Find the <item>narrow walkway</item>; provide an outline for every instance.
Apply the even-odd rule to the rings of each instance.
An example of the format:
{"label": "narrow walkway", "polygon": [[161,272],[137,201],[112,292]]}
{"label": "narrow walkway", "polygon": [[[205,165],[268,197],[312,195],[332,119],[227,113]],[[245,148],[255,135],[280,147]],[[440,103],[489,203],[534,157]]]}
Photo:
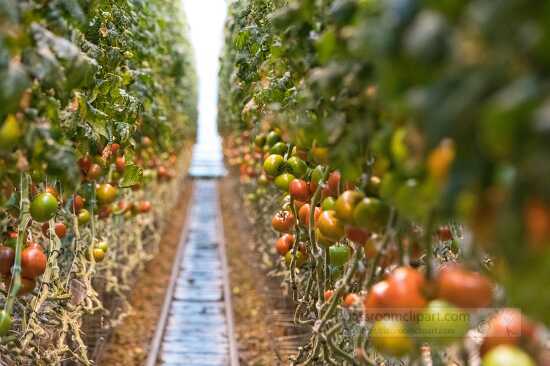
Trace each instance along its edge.
{"label": "narrow walkway", "polygon": [[159,360],[161,365],[172,366],[220,366],[231,365],[231,332],[232,327],[225,298],[227,289],[225,280],[227,282],[223,250],[220,246],[220,221],[217,182],[213,180],[196,180],[183,254],[163,337]]}

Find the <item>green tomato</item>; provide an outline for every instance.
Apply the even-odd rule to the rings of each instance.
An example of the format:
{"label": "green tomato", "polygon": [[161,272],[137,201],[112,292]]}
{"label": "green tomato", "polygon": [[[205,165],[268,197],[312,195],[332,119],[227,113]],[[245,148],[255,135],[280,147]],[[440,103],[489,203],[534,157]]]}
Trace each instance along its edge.
{"label": "green tomato", "polygon": [[266,160],[264,162],[263,167],[266,174],[273,177],[273,176],[277,176],[279,174],[283,171],[284,164],[285,164],[283,156],[277,154],[273,154],[268,156]]}
{"label": "green tomato", "polygon": [[277,132],[273,131],[272,131],[267,135],[266,140],[266,142],[269,147],[271,147],[281,140],[281,138]]}
{"label": "green tomato", "polygon": [[89,223],[91,219],[91,217],[90,212],[86,209],[81,209],[79,213],[78,214],[78,224],[81,226],[83,226]]}
{"label": "green tomato", "polygon": [[381,232],[385,227],[389,218],[390,211],[387,205],[379,199],[366,197],[357,204],[354,209],[353,216],[355,224],[372,232]]}
{"label": "green tomato", "polygon": [[0,336],[5,336],[11,328],[12,322],[12,320],[11,315],[4,310],[0,310]]}
{"label": "green tomato", "polygon": [[16,119],[13,115],[8,115],[4,122],[0,128],[0,149],[4,149],[6,150],[10,149],[17,143],[21,136],[22,132],[20,127]]}
{"label": "green tomato", "polygon": [[429,303],[427,307],[420,315],[418,323],[419,334],[423,340],[433,346],[440,347],[448,345],[463,338],[469,328],[469,314],[466,312],[442,300],[434,300]]}
{"label": "green tomato", "polygon": [[288,159],[287,164],[289,172],[298,178],[302,178],[307,172],[308,167],[306,163],[301,159],[299,157],[293,156]]}
{"label": "green tomato", "polygon": [[296,178],[291,174],[287,173],[283,173],[275,178],[275,185],[281,190],[285,192],[288,192],[290,182]]}
{"label": "green tomato", "polygon": [[[296,267],[300,268],[304,263],[305,263],[306,259],[302,252],[298,250],[295,257]],[[290,267],[291,262],[292,258],[292,250],[291,250],[286,253],[286,254],[284,258],[285,263],[287,267]]]}
{"label": "green tomato", "polygon": [[536,364],[529,355],[517,347],[512,345],[500,345],[490,350],[483,358],[482,361],[482,366],[535,366]]}
{"label": "green tomato", "polygon": [[33,200],[30,206],[30,212],[33,219],[38,222],[45,222],[53,218],[57,210],[58,206],[58,202],[54,195],[48,192],[44,192],[37,195]]}
{"label": "green tomato", "polygon": [[266,136],[263,134],[259,134],[255,136],[254,142],[257,147],[262,147],[265,145],[266,141]]}
{"label": "green tomato", "polygon": [[324,170],[322,165],[317,165],[313,170],[311,176],[311,182],[318,184],[321,180],[323,176],[323,170]]}
{"label": "green tomato", "polygon": [[107,253],[109,248],[108,243],[105,241],[101,241],[95,246],[100,249],[104,252]]}
{"label": "green tomato", "polygon": [[332,266],[340,267],[347,263],[351,255],[351,251],[349,247],[344,245],[334,245],[329,248],[329,261]]}
{"label": "green tomato", "polygon": [[286,143],[282,142],[276,142],[270,149],[270,153],[273,154],[283,155],[287,152],[288,148]]}
{"label": "green tomato", "polygon": [[393,319],[385,319],[376,322],[373,327],[370,333],[370,339],[375,349],[381,353],[389,356],[400,357],[412,352],[414,348],[413,342],[407,333],[405,324],[402,321]]}
{"label": "green tomato", "polygon": [[322,202],[321,206],[323,211],[335,210],[334,209],[336,201],[334,197],[328,196],[330,197],[326,197]]}

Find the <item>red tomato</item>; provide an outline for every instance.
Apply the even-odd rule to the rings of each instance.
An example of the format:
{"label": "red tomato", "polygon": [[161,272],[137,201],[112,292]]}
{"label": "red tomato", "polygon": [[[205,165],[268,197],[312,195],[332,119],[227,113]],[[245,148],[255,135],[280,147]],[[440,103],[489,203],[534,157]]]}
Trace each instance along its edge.
{"label": "red tomato", "polygon": [[324,298],[325,302],[328,302],[332,297],[334,293],[334,291],[332,290],[326,290],[324,293]]}
{"label": "red tomato", "polygon": [[330,173],[330,174],[327,181],[327,184],[329,195],[334,197],[338,197],[340,190],[340,186],[341,176],[340,172],[337,170]]}
{"label": "red tomato", "polygon": [[[299,220],[301,224],[307,228],[308,226],[309,228],[310,212],[310,204],[304,204],[300,209],[298,213]],[[316,226],[320,215],[321,214],[321,210],[319,207],[315,207],[314,218],[314,226]]]}
{"label": "red tomato", "polygon": [[293,247],[294,240],[294,236],[291,234],[285,234],[279,238],[276,242],[275,246],[278,253],[283,256]]}
{"label": "red tomato", "polygon": [[518,345],[523,340],[530,340],[534,338],[536,329],[533,323],[528,319],[517,309],[502,309],[489,320],[481,349],[481,353],[484,354],[493,348],[500,345]]}
{"label": "red tomato", "polygon": [[[67,233],[67,228],[65,224],[63,223],[56,223],[54,226],[54,230],[57,237],[61,239],[65,237]],[[42,230],[43,234],[47,237],[49,237],[49,223],[45,222],[42,226]]]}
{"label": "red tomato", "polygon": [[438,297],[444,299],[457,306],[464,308],[477,308],[486,307],[491,304],[493,295],[493,285],[489,279],[477,272],[468,271],[459,264],[449,264],[443,266],[437,276],[436,281],[438,292]]}
{"label": "red tomato", "polygon": [[372,321],[381,316],[383,313],[381,309],[383,302],[387,295],[386,296],[389,286],[388,281],[384,280],[377,283],[371,287],[363,301],[363,310],[368,320]]}
{"label": "red tomato", "polygon": [[279,211],[273,216],[272,221],[272,227],[277,231],[284,233],[289,233],[294,226],[296,221],[294,216],[291,212],[287,211]]}
{"label": "red tomato", "polygon": [[346,295],[344,299],[343,306],[347,308],[351,307],[354,305],[359,303],[360,301],[360,296],[354,293],[349,293],[351,294]]}
{"label": "red tomato", "polygon": [[146,201],[141,201],[137,203],[138,211],[141,213],[147,213],[151,211],[152,207],[152,205],[150,201],[144,200]]}
{"label": "red tomato", "polygon": [[363,245],[365,244],[370,237],[370,233],[366,230],[361,228],[348,225],[346,226],[345,227],[345,234],[348,239],[358,244]]}
{"label": "red tomato", "polygon": [[307,182],[301,179],[295,179],[290,182],[289,186],[289,190],[290,196],[299,201],[308,201],[310,197],[309,194],[309,190]]}
{"label": "red tomato", "polygon": [[15,257],[15,253],[14,249],[8,246],[0,245],[0,274],[5,275],[10,275],[11,273],[11,269],[14,263]]}
{"label": "red tomato", "polygon": [[76,193],[73,197],[73,202],[72,207],[74,211],[77,215],[84,206],[84,199],[80,196],[77,194]]}
{"label": "red tomato", "polygon": [[119,172],[123,172],[125,169],[126,162],[125,161],[125,157],[123,156],[118,156],[115,161],[116,170]]}
{"label": "red tomato", "polygon": [[47,262],[47,258],[43,251],[41,246],[36,243],[31,243],[21,252],[21,256],[22,276],[29,279],[34,279],[39,276],[43,274],[46,268]]}

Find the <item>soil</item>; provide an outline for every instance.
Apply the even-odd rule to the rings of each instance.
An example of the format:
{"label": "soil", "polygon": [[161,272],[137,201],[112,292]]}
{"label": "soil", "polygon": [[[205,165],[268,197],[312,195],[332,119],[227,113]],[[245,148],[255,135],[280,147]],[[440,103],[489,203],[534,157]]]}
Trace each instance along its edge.
{"label": "soil", "polygon": [[167,217],[170,221],[165,230],[160,242],[159,253],[146,266],[144,271],[134,285],[130,300],[132,311],[125,319],[113,332],[102,353],[102,357],[98,360],[97,365],[120,366],[134,366],[143,365],[148,355],[147,350],[154,334],[165,296],[165,291],[168,286],[174,261],[186,215],[192,189],[192,181],[185,181],[184,189],[181,193],[177,203]]}
{"label": "soil", "polygon": [[259,242],[254,235],[255,229],[245,218],[246,213],[237,189],[238,181],[235,177],[228,176],[219,183],[225,239],[228,258],[230,280],[235,327],[240,362],[241,366],[266,366],[285,365],[289,364],[288,357],[296,351],[299,345],[293,339],[299,341],[301,332],[292,325],[292,306],[283,295],[279,281],[268,277],[266,271],[261,265],[261,254],[255,249],[259,245],[267,245]]}

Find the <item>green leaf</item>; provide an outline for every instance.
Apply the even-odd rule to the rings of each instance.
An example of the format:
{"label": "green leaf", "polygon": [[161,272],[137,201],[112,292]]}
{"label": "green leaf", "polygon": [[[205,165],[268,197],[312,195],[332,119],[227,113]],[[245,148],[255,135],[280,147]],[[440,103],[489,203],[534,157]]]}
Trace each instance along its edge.
{"label": "green leaf", "polygon": [[124,175],[119,185],[122,188],[126,188],[134,186],[141,183],[143,179],[143,170],[134,164],[130,164],[125,167]]}

